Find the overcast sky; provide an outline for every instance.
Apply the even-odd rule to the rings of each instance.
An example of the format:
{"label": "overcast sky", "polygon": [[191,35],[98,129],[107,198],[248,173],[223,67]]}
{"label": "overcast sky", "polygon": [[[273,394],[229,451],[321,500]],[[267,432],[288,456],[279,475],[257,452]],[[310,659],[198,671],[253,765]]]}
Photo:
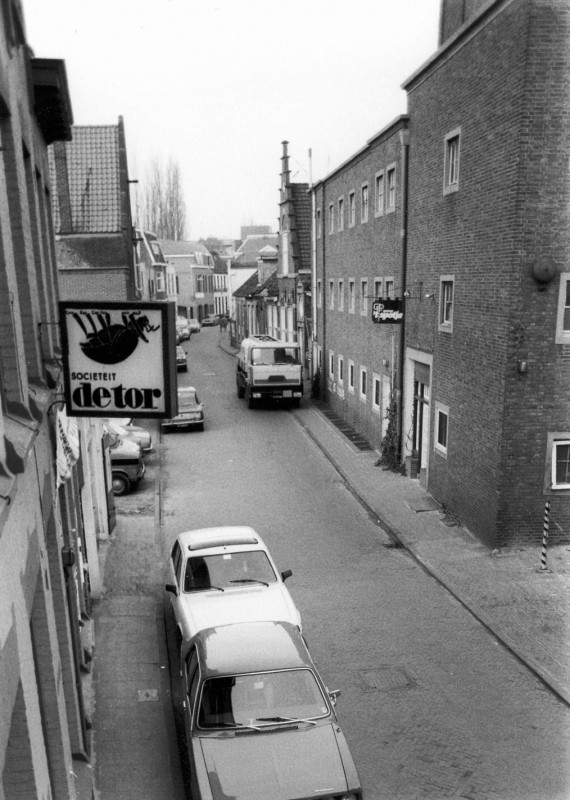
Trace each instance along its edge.
{"label": "overcast sky", "polygon": [[288,139],[292,180],[303,182],[323,178],[408,107],[401,85],[436,50],[440,0],[177,0],[23,0],[28,42],[36,57],[65,59],[75,125],[115,125],[120,115],[125,122],[130,178],[142,180],[152,158],[177,160],[183,176],[189,240],[212,236],[238,238],[241,225],[262,224],[277,228],[282,142]]}

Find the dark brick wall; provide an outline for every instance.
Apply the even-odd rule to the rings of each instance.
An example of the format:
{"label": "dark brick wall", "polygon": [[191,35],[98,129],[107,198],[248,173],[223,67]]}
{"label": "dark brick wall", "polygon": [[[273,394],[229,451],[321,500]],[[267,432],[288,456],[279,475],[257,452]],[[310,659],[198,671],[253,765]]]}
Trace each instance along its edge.
{"label": "dark brick wall", "polygon": [[[436,498],[454,510],[466,525],[489,544],[540,539],[545,498],[544,486],[547,432],[570,429],[570,360],[554,342],[559,277],[540,293],[530,271],[534,261],[552,258],[560,271],[569,264],[568,184],[566,168],[569,153],[569,57],[570,7],[562,0],[523,0],[495,4],[495,15],[483,15],[481,26],[417,75],[408,87],[411,138],[408,278],[411,285],[421,282],[426,292],[435,292],[433,313],[408,305],[407,346],[433,353],[432,410],[437,400],[450,408],[448,457],[443,458],[431,448],[428,487]],[[443,195],[444,135],[461,127],[460,187],[457,193]],[[453,333],[437,332],[437,315],[440,275],[455,275]],[[553,514],[570,535],[568,492],[552,496]],[[528,361],[528,373],[521,377],[516,369],[519,359]]]}

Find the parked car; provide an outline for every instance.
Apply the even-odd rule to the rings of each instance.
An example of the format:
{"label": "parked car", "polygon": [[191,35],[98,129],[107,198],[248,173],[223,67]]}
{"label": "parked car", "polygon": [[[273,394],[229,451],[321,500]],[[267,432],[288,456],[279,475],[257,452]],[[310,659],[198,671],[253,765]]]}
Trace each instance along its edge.
{"label": "parked car", "polygon": [[176,359],[177,371],[181,371],[188,372],[187,358],[187,354],[181,345],[176,345]]}
{"label": "parked car", "polygon": [[201,327],[200,323],[197,319],[191,318],[192,319],[188,319],[189,328],[191,333],[199,333],[201,329]]}
{"label": "parked car", "polygon": [[210,315],[203,318],[201,322],[202,327],[209,326],[213,326],[218,325],[220,320],[218,315]]}
{"label": "parked car", "polygon": [[145,468],[140,447],[137,443],[124,438],[119,437],[110,444],[110,452],[112,479],[112,490],[114,495],[119,496],[130,493],[145,474]]}
{"label": "parked car", "polygon": [[129,418],[104,418],[103,421],[107,431],[111,431],[115,434],[127,439],[138,443],[144,455],[145,454],[151,452],[153,447],[152,436],[149,431],[139,426],[133,425]]}
{"label": "parked car", "polygon": [[319,797],[323,800],[362,800],[362,790],[356,767],[333,708],[340,691],[328,691],[318,673],[299,630],[289,623],[265,621],[223,625],[202,631],[193,638],[182,662],[183,710],[189,759],[191,797],[195,800],[231,798],[238,800],[265,798],[273,800],[296,800]]}
{"label": "parked car", "polygon": [[178,316],[176,322],[176,331],[179,336],[181,341],[190,340],[191,331],[188,319],[184,317]]}
{"label": "parked car", "polygon": [[183,429],[197,428],[199,430],[204,430],[204,405],[200,401],[194,387],[178,387],[178,413],[175,417],[163,420],[161,424],[161,429],[165,432],[182,428]]}
{"label": "parked car", "polygon": [[301,617],[285,585],[285,580],[293,574],[290,570],[279,572],[262,538],[253,528],[246,526],[224,526],[187,531],[179,534],[173,546],[169,563],[170,582],[164,588],[173,595],[172,602],[177,629],[183,641],[188,641],[201,629],[227,623],[257,620],[286,621],[301,629]]}

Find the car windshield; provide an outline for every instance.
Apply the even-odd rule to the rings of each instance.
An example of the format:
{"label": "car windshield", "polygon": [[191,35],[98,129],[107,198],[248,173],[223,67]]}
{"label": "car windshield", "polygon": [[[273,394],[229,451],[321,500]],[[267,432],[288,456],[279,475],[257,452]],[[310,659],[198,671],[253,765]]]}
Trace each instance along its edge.
{"label": "car windshield", "polygon": [[240,552],[201,556],[191,556],[187,559],[184,580],[184,592],[190,592],[218,588],[232,588],[254,584],[271,584],[277,582],[277,578],[265,551],[244,551]]}
{"label": "car windshield", "polygon": [[329,715],[330,707],[311,669],[298,669],[246,674],[206,679],[203,687],[197,720],[198,728],[223,728],[245,726],[259,727],[294,721],[321,718]]}
{"label": "car windshield", "polygon": [[194,406],[199,404],[199,400],[195,392],[185,392],[178,395],[178,404],[180,409],[183,408]]}
{"label": "car windshield", "polygon": [[297,348],[289,347],[279,347],[273,348],[252,348],[251,359],[253,365],[259,365],[264,364],[268,365],[279,364],[299,364]]}

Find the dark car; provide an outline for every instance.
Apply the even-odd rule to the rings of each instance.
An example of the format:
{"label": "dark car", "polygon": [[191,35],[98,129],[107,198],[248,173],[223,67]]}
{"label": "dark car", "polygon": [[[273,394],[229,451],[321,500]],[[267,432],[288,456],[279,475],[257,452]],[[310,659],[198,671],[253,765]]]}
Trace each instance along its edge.
{"label": "dark car", "polygon": [[202,327],[211,326],[215,326],[219,324],[220,320],[219,315],[210,315],[203,318],[201,322]]}
{"label": "dark car", "polygon": [[187,358],[187,354],[181,345],[176,345],[176,359],[177,371],[181,371],[188,372]]}
{"label": "dark car", "polygon": [[185,429],[196,428],[199,430],[204,430],[204,405],[200,401],[197,395],[195,387],[190,386],[178,387],[178,413],[175,417],[163,420],[161,424],[161,429],[165,432],[181,428]]}
{"label": "dark car", "polygon": [[263,798],[267,800],[298,800],[317,797],[323,800],[362,800],[362,791],[355,765],[335,714],[334,701],[340,692],[329,692],[317,672],[300,631],[291,623],[266,621],[229,624],[203,630],[193,637],[184,656],[182,673],[186,735],[189,759],[191,795],[195,800],[210,800]]}

